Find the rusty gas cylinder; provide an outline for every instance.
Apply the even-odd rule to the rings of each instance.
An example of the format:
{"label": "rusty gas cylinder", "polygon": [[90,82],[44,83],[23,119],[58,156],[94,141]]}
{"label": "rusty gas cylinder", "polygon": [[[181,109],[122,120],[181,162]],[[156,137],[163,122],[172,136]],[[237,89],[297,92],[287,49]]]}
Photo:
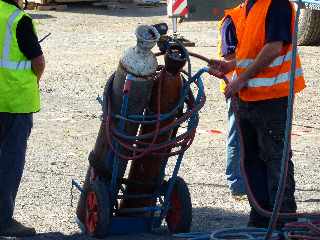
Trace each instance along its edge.
{"label": "rusty gas cylinder", "polygon": [[[153,88],[149,107],[149,111],[156,114],[160,107],[160,113],[162,114],[171,112],[177,105],[180,100],[181,90],[183,86],[183,82],[180,73],[181,70],[186,63],[186,59],[182,49],[177,45],[172,45],[167,51],[165,55],[165,66],[158,74],[155,82]],[[126,190],[126,194],[130,195],[147,194],[151,194],[155,193],[161,172],[162,162],[167,160],[166,157],[150,153],[139,159],[132,162],[130,169],[128,180],[129,183]],[[120,209],[129,208],[140,208],[155,205],[155,199],[137,198],[133,199],[125,199],[121,204]],[[175,129],[158,135],[155,143],[158,144],[163,143],[175,137],[176,133]],[[142,126],[141,135],[156,131],[156,124],[151,125],[149,124]],[[165,127],[175,121],[179,115],[178,111],[169,119],[161,122],[160,127],[161,128]],[[165,150],[170,154],[171,149]],[[151,143],[150,139],[145,143]],[[129,184],[131,180],[133,184]],[[159,87],[161,88],[159,93]]]}
{"label": "rusty gas cylinder", "polygon": [[[110,98],[112,111],[113,114],[119,114],[121,109],[124,91],[123,90],[128,74],[131,74],[131,87],[128,93],[129,102],[127,111],[128,115],[135,114],[142,114],[144,110],[149,104],[155,75],[158,65],[156,57],[151,50],[156,44],[160,37],[156,29],[151,26],[142,25],[137,28],[135,33],[137,40],[136,46],[125,50],[119,62],[116,72],[110,78],[105,87],[104,96],[105,99]],[[90,183],[91,173],[93,168],[95,174],[101,175],[107,179],[111,179],[112,174],[112,162],[108,162],[107,156],[110,149],[106,137],[106,112],[104,112],[104,120],[101,124],[94,148],[89,157],[90,164],[83,187],[84,190],[80,197],[77,210],[77,216],[79,221],[83,223],[85,216],[85,205],[86,191]],[[136,136],[139,126],[139,124],[127,123],[124,130],[128,136]],[[126,169],[127,161],[119,158],[119,168],[118,177],[122,177]],[[120,148],[119,150],[121,154],[126,154],[126,149]],[[109,94],[109,84],[112,84],[112,90]]]}

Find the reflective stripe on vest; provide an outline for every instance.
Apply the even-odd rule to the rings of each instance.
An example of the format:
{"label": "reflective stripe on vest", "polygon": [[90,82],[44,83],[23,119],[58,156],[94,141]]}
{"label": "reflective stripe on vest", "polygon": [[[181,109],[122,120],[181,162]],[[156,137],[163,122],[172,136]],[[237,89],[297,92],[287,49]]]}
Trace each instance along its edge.
{"label": "reflective stripe on vest", "polygon": [[[269,78],[253,78],[248,81],[246,86],[249,87],[253,88],[258,87],[270,87],[277,84],[288,82],[290,81],[290,73],[281,73],[283,74],[279,74],[277,77]],[[295,77],[299,77],[303,76],[303,71],[300,67],[299,69],[296,69]],[[236,77],[237,77],[236,73],[235,76]],[[234,76],[233,77],[234,79]]]}
{"label": "reflective stripe on vest", "polygon": [[6,29],[5,39],[3,53],[3,57],[4,59],[8,59],[9,57],[10,44],[12,39],[11,29],[14,21],[17,16],[21,13],[21,10],[17,9],[9,18]]}
{"label": "reflective stripe on vest", "polygon": [[[286,73],[279,74],[277,77],[271,78],[254,78],[250,79],[247,86],[250,87],[269,87],[278,84],[291,81],[290,80],[290,72]],[[296,68],[296,73],[295,78],[303,76],[303,72],[301,68],[297,69]]]}
{"label": "reflective stripe on vest", "polygon": [[26,70],[31,69],[31,61],[23,61],[17,62],[11,61],[9,60],[10,52],[10,45],[12,41],[12,38],[11,29],[15,19],[17,18],[22,11],[18,9],[9,17],[7,24],[5,36],[3,52],[2,57],[3,55],[3,59],[0,59],[0,67],[3,68],[13,70]]}
{"label": "reflective stripe on vest", "polygon": [[26,70],[31,69],[31,61],[25,61],[15,62],[7,60],[0,59],[0,68],[3,68],[13,70]]}
{"label": "reflective stripe on vest", "polygon": [[[283,55],[276,58],[268,67],[275,67],[280,66],[284,63],[290,61],[291,61],[292,55],[292,51],[290,51],[285,55]],[[254,61],[254,59],[244,59],[237,62],[237,67],[242,68],[246,68],[250,66]]]}

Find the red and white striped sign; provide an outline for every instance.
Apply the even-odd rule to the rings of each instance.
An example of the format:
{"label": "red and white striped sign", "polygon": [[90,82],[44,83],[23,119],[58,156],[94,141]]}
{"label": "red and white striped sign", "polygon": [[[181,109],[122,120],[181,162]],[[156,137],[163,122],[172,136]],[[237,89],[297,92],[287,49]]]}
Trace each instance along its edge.
{"label": "red and white striped sign", "polygon": [[187,17],[187,16],[189,12],[187,0],[169,0],[168,3],[168,15],[171,17]]}

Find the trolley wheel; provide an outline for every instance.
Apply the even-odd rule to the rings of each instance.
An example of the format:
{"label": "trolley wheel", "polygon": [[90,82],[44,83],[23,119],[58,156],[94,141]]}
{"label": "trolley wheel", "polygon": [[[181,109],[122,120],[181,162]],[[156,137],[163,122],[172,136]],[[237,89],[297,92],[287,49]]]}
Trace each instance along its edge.
{"label": "trolley wheel", "polygon": [[98,238],[102,238],[107,235],[108,229],[110,222],[111,214],[110,197],[107,188],[106,184],[98,178],[91,183],[86,193],[85,200],[85,220],[84,224],[86,232],[89,236]]}
{"label": "trolley wheel", "polygon": [[192,220],[192,206],[190,194],[189,190],[185,181],[181,177],[177,177],[175,183],[171,197],[170,202],[170,208],[167,214],[166,219],[167,224],[169,229],[171,233],[183,233],[190,232]]}

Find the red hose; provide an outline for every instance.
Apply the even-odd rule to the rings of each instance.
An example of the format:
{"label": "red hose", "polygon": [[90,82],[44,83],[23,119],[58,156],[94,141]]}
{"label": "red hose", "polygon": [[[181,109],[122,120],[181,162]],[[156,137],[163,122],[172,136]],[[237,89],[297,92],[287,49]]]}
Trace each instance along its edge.
{"label": "red hose", "polygon": [[[239,131],[241,152],[244,153],[241,157],[240,161],[241,171],[243,173],[244,179],[245,184],[248,197],[251,201],[253,206],[258,213],[263,216],[267,217],[271,217],[272,213],[273,212],[263,209],[257,201],[254,195],[250,186],[249,180],[247,176],[244,164],[244,157],[245,153],[244,151],[243,136],[241,132],[240,124],[239,120],[238,111],[237,112],[238,106],[236,100],[232,100],[232,107],[234,112],[236,116],[236,121],[237,127]],[[278,217],[287,218],[308,217],[320,217],[320,212],[306,213],[285,213],[281,212]],[[288,165],[287,161],[286,169],[285,173],[287,174]],[[283,191],[282,196],[283,198],[284,193]],[[320,239],[318,236],[317,240],[319,240]]]}
{"label": "red hose", "polygon": [[[119,157],[123,160],[135,160],[140,159],[147,154],[152,154],[162,156],[168,156],[168,157],[180,154],[186,151],[192,144],[196,133],[196,129],[192,129],[178,136],[173,140],[169,140],[168,142],[157,144],[155,144],[156,140],[161,132],[165,132],[170,130],[188,120],[197,110],[194,104],[194,101],[190,101],[187,103],[190,109],[184,113],[181,117],[169,124],[161,128],[160,127],[161,120],[160,119],[161,115],[160,111],[161,89],[161,81],[158,90],[157,104],[156,123],[156,127],[154,131],[143,135],[138,136],[141,139],[148,139],[148,136],[152,136],[152,140],[150,144],[140,140],[129,141],[129,143],[127,139],[123,139],[121,135],[117,134],[116,127],[112,120],[112,113],[111,104],[108,104],[107,115],[105,119],[106,129],[106,138],[111,150]],[[130,153],[126,155],[122,153],[114,147],[113,143],[117,143],[123,148],[130,152]],[[203,97],[198,107],[202,107],[205,101],[205,97]],[[181,148],[179,149],[168,153],[167,149],[171,149],[172,148]],[[109,95],[108,98],[109,103],[111,102],[111,98]],[[158,78],[156,80],[160,81],[163,80]],[[141,123],[143,124],[143,120]]]}
{"label": "red hose", "polygon": [[285,225],[285,230],[288,234],[288,236],[290,239],[309,240],[319,240],[320,238],[320,222],[296,222],[294,223],[289,223]]}
{"label": "red hose", "polygon": [[[140,155],[136,155],[134,151],[133,156],[125,156],[115,149],[112,143],[111,130],[110,132],[111,126],[110,128],[111,122],[111,118],[109,118],[110,115],[111,117],[111,107],[108,108],[108,116],[106,123],[106,128],[107,126],[106,133],[108,142],[111,149],[115,154],[124,160],[136,159],[140,158],[144,156],[151,151],[151,147],[155,144],[157,138],[160,131],[160,104],[161,83],[162,79],[157,78],[156,80],[160,81],[159,88],[158,87],[157,115],[156,113],[157,119],[156,128],[154,136],[151,143],[148,148],[143,151]],[[132,146],[129,144],[123,143],[123,146],[127,149],[128,149]],[[111,102],[111,99],[109,95],[109,102]]]}

